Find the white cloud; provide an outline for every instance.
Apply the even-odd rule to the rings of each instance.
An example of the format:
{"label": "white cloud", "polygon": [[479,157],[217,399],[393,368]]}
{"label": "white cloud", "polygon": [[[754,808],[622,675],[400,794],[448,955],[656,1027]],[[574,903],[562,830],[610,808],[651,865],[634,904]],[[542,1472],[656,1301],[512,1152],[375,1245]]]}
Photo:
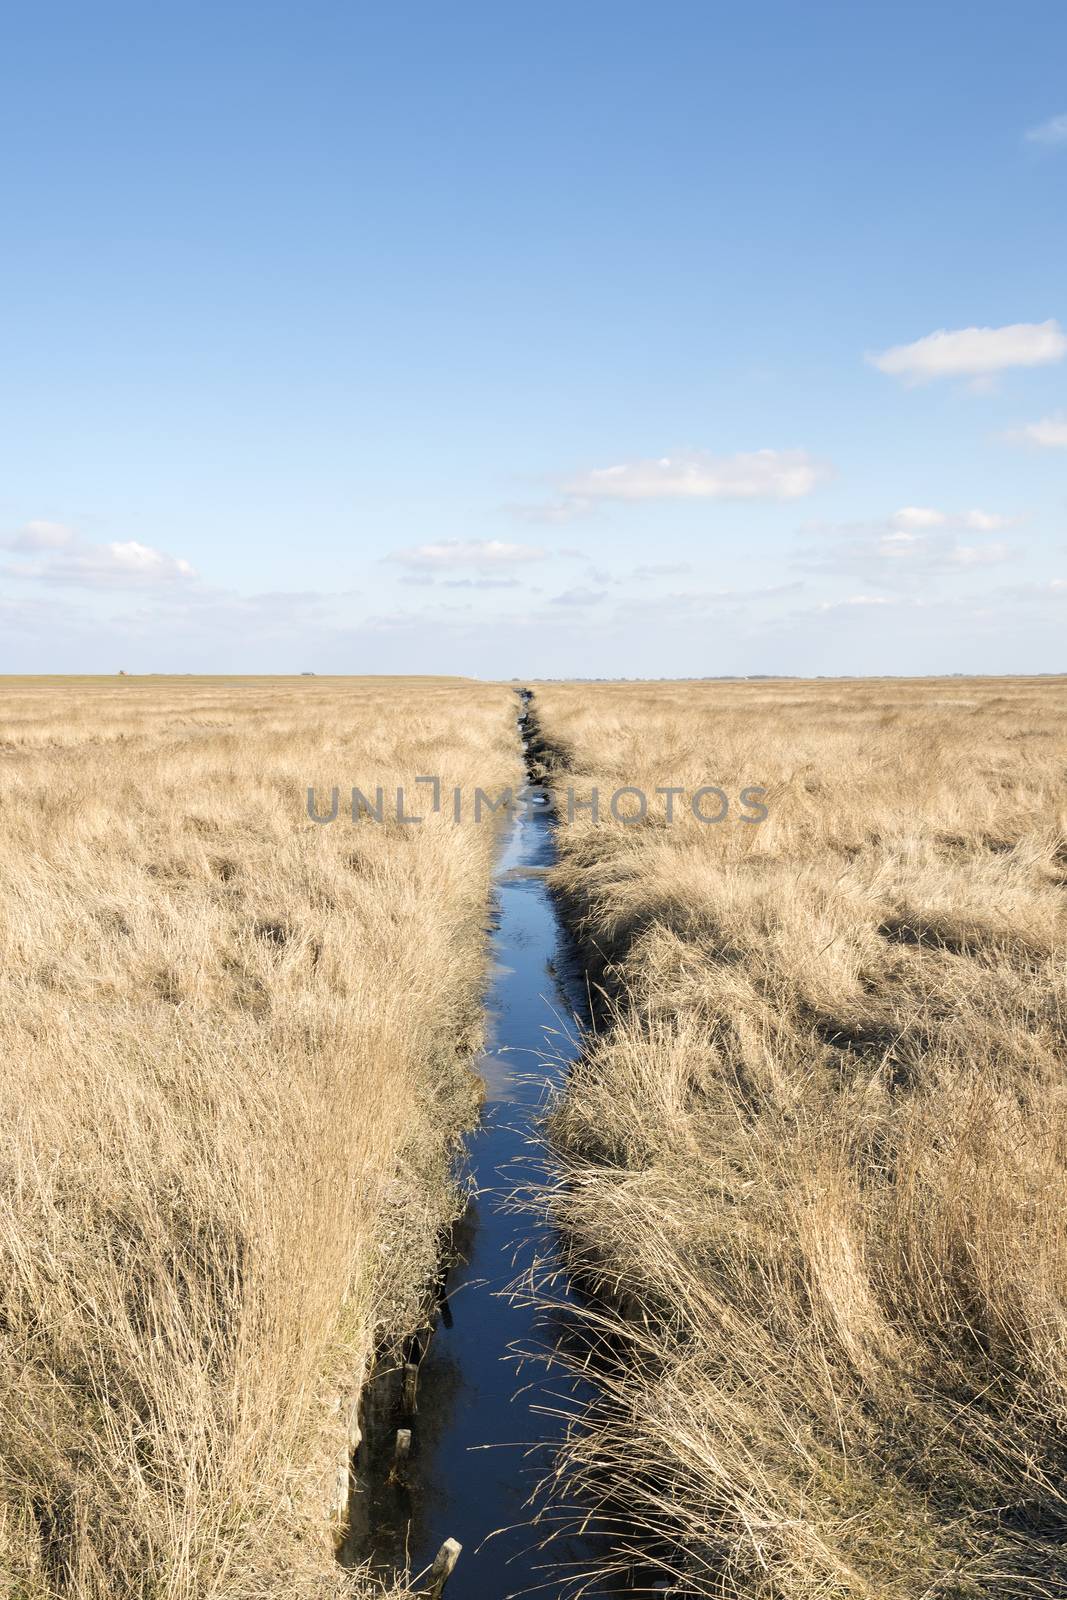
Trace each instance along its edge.
{"label": "white cloud", "polygon": [[461,567],[488,567],[544,560],[548,552],[541,548],[496,540],[447,540],[408,548],[394,552],[386,559],[412,568],[435,569]]}
{"label": "white cloud", "polygon": [[6,541],[7,549],[32,554],[36,559],[7,563],[2,570],[9,576],[60,586],[114,589],[136,589],[188,582],[197,576],[189,562],[134,540],[94,544],[84,541],[72,530],[60,524],[36,521],[27,524],[17,535]]}
{"label": "white cloud", "polygon": [[1041,323],[1020,323],[997,328],[971,327],[953,331],[939,330],[910,344],[897,346],[867,357],[870,363],[886,374],[901,378],[909,384],[919,384],[941,377],[966,377],[984,379],[999,371],[1013,367],[1030,367],[1059,362],[1067,352],[1067,338],[1055,318]]}
{"label": "white cloud", "polygon": [[1027,130],[1025,137],[1028,142],[1054,146],[1067,144],[1067,113],[1051,117],[1046,121]]}
{"label": "white cloud", "polygon": [[1067,448],[1067,413],[1061,412],[1026,425],[1012,432],[1007,436],[1014,441],[1032,443],[1044,448]]}
{"label": "white cloud", "polygon": [[135,541],[127,541],[89,547],[70,556],[64,564],[68,569],[86,581],[115,582],[129,581],[135,585],[195,577],[191,563]]}
{"label": "white cloud", "polygon": [[720,458],[699,450],[656,459],[639,460],[590,471],[564,486],[567,493],[581,500],[645,501],[667,499],[794,499],[807,495],[831,473],[826,465],[813,460],[805,450],[762,450]]}

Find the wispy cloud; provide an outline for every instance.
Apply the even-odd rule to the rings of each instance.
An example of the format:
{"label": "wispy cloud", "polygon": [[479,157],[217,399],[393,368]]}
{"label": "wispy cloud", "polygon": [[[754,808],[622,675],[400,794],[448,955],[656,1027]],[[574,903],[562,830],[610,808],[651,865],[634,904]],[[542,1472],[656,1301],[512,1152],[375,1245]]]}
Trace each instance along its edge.
{"label": "wispy cloud", "polygon": [[503,576],[483,575],[474,577],[448,578],[441,580],[441,587],[486,590],[510,589],[522,587],[519,579],[513,576]]}
{"label": "wispy cloud", "polygon": [[524,587],[519,578],[511,574],[486,572],[456,577],[441,575],[451,569],[446,568],[439,570],[412,569],[405,571],[397,581],[405,587],[440,589],[444,588],[455,589],[488,590],[511,589]]}
{"label": "wispy cloud", "polygon": [[82,540],[73,529],[57,523],[33,521],[3,543],[18,556],[29,557],[4,563],[0,569],[7,576],[59,586],[104,589],[138,589],[189,583],[197,576],[190,562],[135,540],[95,544]]}
{"label": "wispy cloud", "polygon": [[619,607],[618,616],[630,619],[660,617],[679,621],[716,614],[725,609],[739,613],[748,610],[749,602],[775,599],[801,591],[804,587],[804,580],[797,579],[779,584],[739,589],[689,590],[657,595],[647,594],[626,599]]}
{"label": "wispy cloud", "polygon": [[832,473],[828,465],[814,460],[805,450],[763,450],[718,457],[703,451],[693,451],[652,459],[642,459],[594,469],[563,485],[566,495],[582,502],[613,500],[634,502],[679,499],[713,500],[796,499],[809,494]]}
{"label": "wispy cloud", "polygon": [[92,631],[92,623],[83,608],[62,600],[32,598],[24,593],[16,598],[0,593],[0,638],[25,635],[46,638]]}
{"label": "wispy cloud", "polygon": [[384,559],[410,568],[435,570],[463,567],[480,568],[529,563],[546,559],[548,552],[541,548],[497,540],[447,540],[410,547],[393,552]]}
{"label": "wispy cloud", "polygon": [[816,610],[823,612],[848,609],[891,606],[899,603],[897,599],[886,596],[874,596],[863,594],[855,594],[840,599],[826,600],[817,603]]}
{"label": "wispy cloud", "polygon": [[643,564],[636,567],[630,576],[635,580],[642,580],[667,576],[680,576],[690,572],[692,568],[690,563],[684,562],[661,562]]}
{"label": "wispy cloud", "polygon": [[1010,431],[1007,436],[1012,442],[1029,443],[1045,448],[1058,448],[1067,449],[1067,413],[1060,412]]}
{"label": "wispy cloud", "polygon": [[903,508],[892,514],[887,523],[894,530],[914,531],[935,528],[957,528],[983,532],[999,531],[1014,525],[1018,519],[997,513],[992,513],[976,508],[962,513],[950,514],[934,508],[913,506]]}
{"label": "wispy cloud", "polygon": [[1056,115],[1026,131],[1025,138],[1027,142],[1047,146],[1067,145],[1067,113]]}
{"label": "wispy cloud", "polygon": [[888,521],[889,526],[895,530],[919,530],[943,526],[946,521],[946,514],[933,508],[921,507],[905,507],[892,514]]}
{"label": "wispy cloud", "polygon": [[[1015,519],[977,509],[953,514],[927,507],[905,507],[879,522],[809,527],[801,531],[809,542],[795,563],[804,570],[857,577],[891,588],[916,588],[932,576],[1001,564],[1011,560],[1016,553],[1002,541],[983,540],[981,536],[1010,527]],[[960,538],[966,533],[979,536],[977,540]]]}
{"label": "wispy cloud", "polygon": [[921,384],[942,377],[988,378],[1000,371],[1014,367],[1032,367],[1059,362],[1067,352],[1067,337],[1055,318],[1041,323],[1020,323],[997,328],[971,327],[953,331],[939,330],[909,344],[895,346],[883,352],[869,355],[866,360],[882,372],[901,379],[909,385]]}
{"label": "wispy cloud", "polygon": [[596,604],[605,599],[605,591],[601,589],[593,589],[588,587],[578,586],[565,591],[552,597],[550,604],[557,606],[584,606]]}
{"label": "wispy cloud", "polygon": [[589,500],[577,496],[568,498],[557,499],[543,503],[510,503],[501,508],[507,515],[527,524],[538,525],[563,525],[587,515],[593,508]]}
{"label": "wispy cloud", "polygon": [[61,549],[76,542],[77,537],[73,529],[64,524],[41,520],[31,520],[16,534],[5,542],[8,548],[18,551],[40,551]]}
{"label": "wispy cloud", "polygon": [[990,566],[1000,564],[1011,559],[1013,552],[1007,545],[1001,542],[996,542],[986,545],[967,545],[957,544],[948,552],[947,565],[961,568]]}
{"label": "wispy cloud", "polygon": [[[1021,632],[1036,643],[1039,661],[1047,650],[1050,662],[1057,662],[1067,595],[1067,582],[1055,578],[1026,583],[1011,583],[985,587],[979,592],[931,593],[928,589],[886,596],[860,591],[836,598],[820,598],[805,608],[797,608],[785,621],[784,628],[799,641],[806,631],[825,648],[824,628],[833,628],[869,644],[879,637],[890,652],[885,658],[888,671],[899,671],[899,651],[927,638],[941,650],[947,642],[962,665],[967,645],[978,638],[979,649],[968,665],[972,671],[990,671],[989,645],[993,641],[1010,642]],[[933,670],[945,670],[936,656],[932,660]],[[1056,670],[1054,665],[1036,670]]]}
{"label": "wispy cloud", "polygon": [[996,513],[990,513],[977,509],[973,509],[961,515],[960,522],[963,527],[980,532],[991,532],[1005,529],[1017,525],[1020,519],[1016,516],[1008,516]]}
{"label": "wispy cloud", "polygon": [[[99,596],[83,589],[77,598],[38,597],[23,587],[17,598],[0,595],[0,642],[13,637],[41,651],[45,662],[52,651],[73,644],[80,651],[98,651],[94,659],[107,670],[143,662],[135,670],[155,670],[158,663],[169,660],[178,671],[189,667],[191,645],[220,662],[248,660],[246,653],[260,645],[269,651],[295,647],[308,650],[307,665],[314,667],[318,650],[339,632],[336,616],[338,603],[352,598],[351,593],[299,591],[240,594],[192,583],[141,589],[133,609],[116,609],[102,617]],[[262,657],[265,668],[277,657]]]}
{"label": "wispy cloud", "polygon": [[249,594],[195,586],[159,591],[149,602],[112,623],[121,633],[151,638],[158,632],[179,631],[205,637],[223,637],[236,632],[241,639],[287,639],[312,625],[322,627],[331,626],[339,602],[354,599],[352,590],[327,594],[314,591],[272,591]]}

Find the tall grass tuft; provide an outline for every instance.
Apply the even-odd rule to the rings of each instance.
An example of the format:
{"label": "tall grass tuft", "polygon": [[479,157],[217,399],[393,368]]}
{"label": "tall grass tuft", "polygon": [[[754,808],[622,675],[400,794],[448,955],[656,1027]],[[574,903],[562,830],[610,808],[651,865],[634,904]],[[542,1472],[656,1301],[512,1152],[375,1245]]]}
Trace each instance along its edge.
{"label": "tall grass tuft", "polygon": [[[0,1094],[0,1573],[20,1600],[210,1600],[355,1592],[336,1569],[326,1512],[344,1456],[347,1406],[378,1343],[411,1325],[438,1231],[455,1210],[449,1155],[475,1104],[467,1058],[477,1039],[492,831],[433,816],[415,827],[343,819],[346,788],[394,786],[436,772],[449,784],[507,784],[517,775],[512,698],[505,689],[444,680],[153,680],[9,680],[0,689],[0,1045],[5,1063]],[[307,819],[306,788],[342,787],[342,818],[326,827]]]}
{"label": "tall grass tuft", "polygon": [[[542,686],[534,702],[545,762],[559,793],[561,862],[553,881],[601,990],[597,1028],[552,1113],[550,1131],[564,1173],[546,1197],[591,1299],[585,1316],[599,1352],[599,1398],[572,1431],[559,1478],[599,1508],[608,1567],[640,1549],[673,1594],[771,1599],[911,1600],[1067,1594],[1067,1094],[1065,1034],[1067,692],[1061,680]],[[767,821],[702,826],[682,806],[669,826],[660,800],[638,826],[566,819],[565,791],[624,786],[766,786]]]}

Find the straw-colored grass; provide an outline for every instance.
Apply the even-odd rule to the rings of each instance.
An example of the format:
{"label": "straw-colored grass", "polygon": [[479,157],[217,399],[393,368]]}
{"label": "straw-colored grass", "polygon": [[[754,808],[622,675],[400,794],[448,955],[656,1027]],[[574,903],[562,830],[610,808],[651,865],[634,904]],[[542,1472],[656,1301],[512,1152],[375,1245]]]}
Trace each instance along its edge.
{"label": "straw-colored grass", "polygon": [[[597,1029],[551,1119],[564,1179],[549,1199],[594,1298],[586,1317],[602,1344],[602,1397],[573,1436],[561,1472],[603,1511],[615,1560],[643,1544],[678,1594],[792,1600],[1067,1595],[1067,1097],[1065,1053],[1067,687],[1062,680],[951,681],[541,686],[533,701],[562,815],[556,887],[602,990]],[[720,784],[734,804],[723,824],[702,825],[681,805],[667,827],[661,797],[642,826],[566,819],[566,788],[607,799],[616,787]],[[746,785],[766,786],[767,821],[743,823],[735,799]]]}
{"label": "straw-colored grass", "polygon": [[[465,787],[507,784],[518,775],[513,698],[506,689],[448,680],[54,680],[0,683],[0,1271],[0,1589],[23,1600],[198,1600],[331,1594],[351,1582],[338,1576],[326,1512],[344,1454],[348,1407],[376,1343],[411,1324],[439,1230],[455,1208],[449,1155],[476,1101],[467,1059],[478,1034],[492,828],[454,825],[448,811],[417,826],[343,820],[348,786],[395,788],[429,773]],[[342,788],[341,819],[319,827],[306,814],[307,785]]]}

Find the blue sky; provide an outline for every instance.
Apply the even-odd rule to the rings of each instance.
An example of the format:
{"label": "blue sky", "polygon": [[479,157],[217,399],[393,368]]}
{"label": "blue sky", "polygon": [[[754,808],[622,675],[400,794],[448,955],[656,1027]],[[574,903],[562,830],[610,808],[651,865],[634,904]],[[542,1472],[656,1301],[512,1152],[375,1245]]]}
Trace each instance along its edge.
{"label": "blue sky", "polygon": [[607,4],[269,3],[37,4],[8,7],[1,48],[0,671],[430,671],[502,676],[1067,670],[1067,12],[1061,4]]}

